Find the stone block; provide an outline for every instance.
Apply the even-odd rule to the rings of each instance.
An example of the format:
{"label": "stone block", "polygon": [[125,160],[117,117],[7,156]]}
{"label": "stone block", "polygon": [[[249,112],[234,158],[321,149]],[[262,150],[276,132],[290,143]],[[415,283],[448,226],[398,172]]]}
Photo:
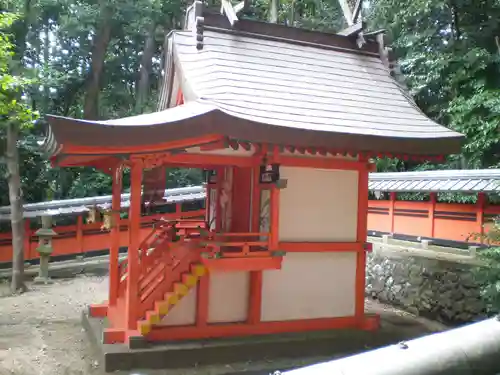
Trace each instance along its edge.
{"label": "stone block", "polygon": [[475,258],[477,254],[477,250],[480,248],[477,246],[469,246],[469,254],[470,256]]}
{"label": "stone block", "polygon": [[390,234],[385,234],[383,235],[382,236],[382,243],[385,244],[389,244],[389,240],[392,239],[392,235]]}
{"label": "stone block", "polygon": [[421,245],[422,249],[428,249],[429,247],[432,243],[432,241],[427,239],[422,239],[421,241]]}

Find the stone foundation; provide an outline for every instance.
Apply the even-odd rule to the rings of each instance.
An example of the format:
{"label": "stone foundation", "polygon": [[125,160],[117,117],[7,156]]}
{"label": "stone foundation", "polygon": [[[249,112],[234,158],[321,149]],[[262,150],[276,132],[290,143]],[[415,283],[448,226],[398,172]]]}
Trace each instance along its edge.
{"label": "stone foundation", "polygon": [[467,263],[450,260],[434,259],[430,255],[422,256],[406,254],[400,251],[388,250],[383,245],[374,244],[374,251],[368,255],[367,264],[366,282],[367,286],[366,291],[367,295],[382,302],[401,307],[410,312],[434,320],[451,325],[480,320],[486,317],[486,304],[481,297],[481,286],[476,280],[475,275],[480,268],[473,262]]}

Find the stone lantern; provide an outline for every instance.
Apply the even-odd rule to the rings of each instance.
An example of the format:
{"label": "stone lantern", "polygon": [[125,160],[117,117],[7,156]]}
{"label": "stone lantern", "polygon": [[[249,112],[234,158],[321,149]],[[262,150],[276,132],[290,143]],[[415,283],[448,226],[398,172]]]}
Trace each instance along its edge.
{"label": "stone lantern", "polygon": [[53,251],[52,238],[58,234],[52,229],[52,216],[42,216],[42,227],[34,233],[39,239],[39,243],[36,249],[39,253],[40,259],[39,275],[35,278],[34,282],[38,284],[47,284],[51,282],[48,274],[49,268],[49,262],[50,256]]}

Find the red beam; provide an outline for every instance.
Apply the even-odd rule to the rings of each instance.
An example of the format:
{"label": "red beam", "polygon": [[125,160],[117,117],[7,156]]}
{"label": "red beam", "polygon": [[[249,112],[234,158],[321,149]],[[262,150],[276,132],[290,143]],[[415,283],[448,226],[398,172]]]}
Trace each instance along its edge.
{"label": "red beam", "polygon": [[171,164],[188,165],[201,165],[224,166],[229,166],[250,167],[260,164],[260,159],[253,157],[217,155],[197,154],[193,154],[186,153],[182,154],[170,155],[165,158],[165,161]]}
{"label": "red beam", "polygon": [[213,134],[204,136],[161,143],[153,143],[148,145],[134,146],[104,147],[100,147],[78,146],[70,144],[65,145],[64,150],[64,154],[100,155],[131,154],[139,154],[157,152],[161,152],[174,149],[182,149],[219,141],[224,138],[220,135]]}
{"label": "red beam", "polygon": [[152,341],[175,340],[201,339],[210,338],[233,337],[255,335],[275,334],[293,332],[302,332],[349,328],[374,329],[378,326],[378,317],[369,315],[365,315],[361,321],[353,317],[325,318],[267,322],[262,322],[255,324],[238,323],[226,324],[210,324],[203,328],[195,326],[169,327],[156,327],[147,335],[147,339]]}

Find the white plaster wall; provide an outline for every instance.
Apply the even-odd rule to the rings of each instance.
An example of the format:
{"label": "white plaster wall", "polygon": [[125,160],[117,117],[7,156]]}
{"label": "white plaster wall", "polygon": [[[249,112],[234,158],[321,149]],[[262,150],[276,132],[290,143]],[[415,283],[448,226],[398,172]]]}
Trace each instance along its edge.
{"label": "white plaster wall", "polygon": [[196,320],[196,299],[197,293],[196,288],[192,288],[186,296],[182,298],[162,320],[160,325],[174,326],[172,325],[191,325],[195,324]]}
{"label": "white plaster wall", "polygon": [[[168,108],[172,108],[176,105],[177,97],[178,90],[180,89],[180,84],[178,76],[174,66],[174,72],[172,88],[172,93],[170,98],[170,102],[168,104]],[[165,70],[165,83],[166,81],[166,76],[168,72],[169,71]],[[169,42],[170,46],[172,43],[171,39],[170,38]],[[166,67],[166,69],[170,69],[170,67]],[[165,96],[166,94],[166,90],[165,90]],[[171,48],[169,45],[169,49]]]}
{"label": "white plaster wall", "polygon": [[241,322],[246,320],[248,315],[249,291],[249,272],[215,272],[210,274],[209,291],[209,297],[208,322],[211,323]]}
{"label": "white plaster wall", "polygon": [[279,241],[302,242],[347,242],[356,241],[358,196],[357,198],[358,172],[353,171],[328,170],[290,167],[281,167],[280,172],[280,177],[288,180],[287,187],[280,191]]}
{"label": "white plaster wall", "polygon": [[262,321],[279,321],[339,317],[354,315],[355,307],[355,284],[356,254],[352,252],[326,252],[322,253],[289,253],[284,257],[281,270],[271,270],[263,272],[262,306],[261,315]]}

